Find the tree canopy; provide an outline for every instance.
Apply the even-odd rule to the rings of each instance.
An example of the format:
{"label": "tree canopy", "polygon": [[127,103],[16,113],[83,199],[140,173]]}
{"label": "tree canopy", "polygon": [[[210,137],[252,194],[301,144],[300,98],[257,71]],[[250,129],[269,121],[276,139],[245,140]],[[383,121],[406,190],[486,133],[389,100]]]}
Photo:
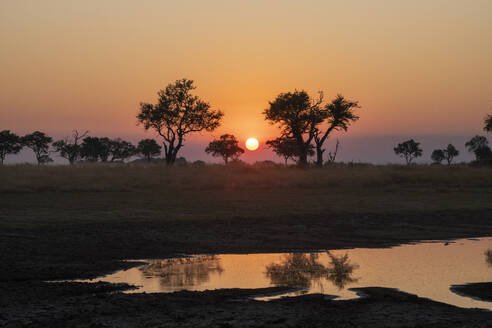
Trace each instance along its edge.
{"label": "tree canopy", "polygon": [[6,156],[9,154],[17,154],[23,147],[20,137],[13,133],[8,130],[4,130],[0,132],[0,164],[3,164]]}
{"label": "tree canopy", "polygon": [[420,143],[416,142],[412,139],[411,139],[399,144],[394,149],[395,154],[396,154],[405,159],[407,165],[412,163],[411,162],[416,158],[422,156],[422,149],[419,147]]}
{"label": "tree canopy", "polygon": [[306,91],[301,91],[295,90],[294,92],[282,93],[277,96],[275,100],[269,103],[270,106],[264,111],[265,119],[273,124],[278,124],[282,131],[282,137],[295,140],[299,151],[299,159],[298,163],[302,166],[307,165],[307,159],[311,143],[315,135],[316,126],[324,120],[320,110],[320,106],[323,100],[322,92],[317,100],[312,100]]}
{"label": "tree canopy", "polygon": [[149,162],[153,159],[152,158],[160,155],[162,147],[153,139],[143,139],[139,141],[137,148],[137,153],[141,155],[143,157]]}
{"label": "tree canopy", "polygon": [[484,131],[488,132],[492,132],[492,114],[490,114],[486,116],[485,121]]}
{"label": "tree canopy", "polygon": [[325,150],[322,147],[325,141],[333,131],[341,130],[346,131],[352,122],[358,121],[359,116],[355,114],[355,109],[360,108],[360,107],[357,101],[351,101],[346,99],[339,93],[330,103],[326,104],[319,114],[323,121],[321,123],[327,122],[326,130],[322,130],[321,124],[317,125],[315,129],[314,138],[316,149],[317,158],[316,163],[320,167],[323,163],[323,154]]}
{"label": "tree canopy", "polygon": [[244,149],[241,148],[237,139],[233,135],[229,134],[225,134],[216,139],[209,143],[208,147],[205,150],[206,153],[209,153],[216,157],[222,157],[225,163],[227,164],[230,158],[237,159],[240,155],[244,153]]}
{"label": "tree canopy", "polygon": [[33,150],[35,154],[38,165],[50,162],[53,160],[49,156],[49,148],[51,141],[52,143],[52,138],[48,136],[45,133],[38,131],[33,132],[33,133],[25,135],[21,140],[23,145]]}
{"label": "tree canopy", "polygon": [[140,110],[137,116],[138,122],[143,125],[146,130],[151,129],[155,130],[163,139],[163,143],[166,162],[169,166],[173,164],[179,151],[183,147],[185,140],[185,136],[193,132],[208,131],[214,131],[220,124],[224,114],[219,110],[213,110],[209,103],[202,100],[197,96],[190,94],[195,88],[192,80],[182,79],[168,85],[165,89],[158,92],[158,99],[156,104],[140,103]]}
{"label": "tree canopy", "polygon": [[52,145],[54,147],[55,151],[59,153],[61,157],[65,158],[69,161],[70,165],[72,165],[81,158],[81,146],[79,143],[80,139],[84,138],[88,134],[88,130],[81,134],[77,130],[73,131],[71,140],[68,139],[55,141]]}

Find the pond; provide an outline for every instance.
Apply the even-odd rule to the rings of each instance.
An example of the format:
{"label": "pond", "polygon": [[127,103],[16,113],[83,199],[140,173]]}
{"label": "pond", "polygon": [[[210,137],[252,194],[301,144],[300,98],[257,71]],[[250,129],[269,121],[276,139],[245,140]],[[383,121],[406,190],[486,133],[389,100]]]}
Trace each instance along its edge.
{"label": "pond", "polygon": [[[492,248],[492,237],[478,239],[464,239],[446,242],[427,242],[380,249],[361,248],[342,250],[334,250],[312,253],[231,254],[203,255],[161,260],[147,260],[140,266],[98,278],[84,281],[91,282],[103,281],[115,283],[126,283],[138,286],[138,289],[127,292],[172,292],[182,290],[198,291],[225,288],[260,288],[276,286],[291,286],[296,291],[280,296],[295,296],[308,293],[319,293],[336,296],[342,300],[360,297],[349,288],[360,287],[381,287],[396,288],[405,292],[462,307],[474,307],[492,310],[492,303],[473,299],[456,294],[450,290],[451,285],[492,281],[492,262],[491,253],[486,254],[487,249]],[[257,299],[268,300],[270,296]]]}

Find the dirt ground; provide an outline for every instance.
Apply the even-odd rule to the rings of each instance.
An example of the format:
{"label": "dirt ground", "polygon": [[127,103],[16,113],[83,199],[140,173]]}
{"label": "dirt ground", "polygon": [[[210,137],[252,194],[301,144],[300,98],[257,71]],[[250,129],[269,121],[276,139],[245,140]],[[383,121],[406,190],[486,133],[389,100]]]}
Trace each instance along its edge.
{"label": "dirt ground", "polygon": [[[51,177],[59,177],[55,169],[47,170],[42,178],[33,168],[27,181],[20,168],[16,180],[13,172],[0,170],[0,176],[10,179],[9,186],[3,185],[0,196],[0,327],[13,327],[327,327],[492,327],[492,312],[462,309],[375,286],[361,290],[368,297],[355,301],[333,301],[321,295],[311,295],[268,302],[253,301],[247,297],[279,290],[225,290],[202,292],[180,292],[172,294],[124,294],[118,291],[127,287],[102,284],[46,283],[47,280],[90,278],[129,266],[123,259],[166,258],[185,254],[286,252],[359,247],[384,247],[419,240],[444,239],[492,236],[492,180],[483,180],[491,173],[479,171],[474,183],[447,178],[446,170],[437,181],[431,174],[428,179],[417,171],[412,173],[384,168],[373,180],[388,179],[384,185],[358,179],[334,184],[328,177],[325,184],[315,186],[292,183],[283,187],[259,188],[245,176],[243,182],[223,188],[214,184],[212,189],[204,189],[205,184],[191,188],[166,188],[167,178],[174,187],[183,178],[178,175],[161,176],[162,186],[151,188],[152,178],[148,178],[149,183],[126,189],[111,188],[110,184],[97,189],[65,186],[72,179],[97,180],[100,173],[96,168],[93,173],[78,169],[69,172],[66,168],[65,177],[56,185],[50,186]],[[44,187],[33,191],[22,188],[35,182]],[[260,179],[255,172],[245,174]],[[309,171],[315,181],[318,173]],[[348,178],[354,174],[342,171]],[[129,185],[133,178],[125,176]],[[460,171],[463,178],[469,173]]]}

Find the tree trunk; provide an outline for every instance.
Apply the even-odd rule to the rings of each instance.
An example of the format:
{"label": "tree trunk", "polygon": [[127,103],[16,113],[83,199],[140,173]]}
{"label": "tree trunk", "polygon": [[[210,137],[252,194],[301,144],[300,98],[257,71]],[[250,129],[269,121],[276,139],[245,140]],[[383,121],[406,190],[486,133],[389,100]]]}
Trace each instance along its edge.
{"label": "tree trunk", "polygon": [[316,164],[318,167],[322,167],[323,163],[323,154],[325,150],[324,151],[321,147],[321,144],[316,144],[316,153],[317,157]]}

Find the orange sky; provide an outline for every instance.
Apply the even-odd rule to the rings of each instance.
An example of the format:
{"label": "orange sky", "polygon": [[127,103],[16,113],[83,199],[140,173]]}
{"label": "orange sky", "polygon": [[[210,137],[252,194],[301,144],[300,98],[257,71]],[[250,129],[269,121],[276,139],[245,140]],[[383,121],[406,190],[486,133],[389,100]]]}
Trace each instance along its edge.
{"label": "orange sky", "polygon": [[198,87],[197,93],[226,114],[223,127],[212,134],[232,133],[243,139],[254,135],[262,141],[275,135],[277,130],[264,121],[261,113],[278,93],[299,88],[313,93],[323,89],[329,99],[339,92],[362,103],[361,118],[347,134],[355,137],[411,134],[466,135],[480,133],[483,118],[492,105],[492,0],[340,1],[219,1],[47,0],[1,0],[0,8],[0,129],[10,129],[20,134],[39,129],[56,136],[65,136],[73,129],[89,129],[93,135],[126,136],[146,136],[142,128],[135,125],[139,101],[154,102],[157,90],[182,77],[194,79]]}

